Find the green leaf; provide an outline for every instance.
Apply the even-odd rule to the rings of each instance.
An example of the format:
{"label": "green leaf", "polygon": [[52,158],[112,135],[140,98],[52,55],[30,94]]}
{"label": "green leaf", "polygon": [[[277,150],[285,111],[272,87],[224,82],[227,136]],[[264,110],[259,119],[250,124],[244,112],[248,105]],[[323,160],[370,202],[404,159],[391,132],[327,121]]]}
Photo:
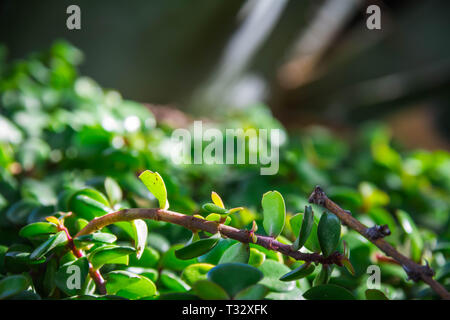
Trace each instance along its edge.
{"label": "green leaf", "polygon": [[129,255],[135,252],[134,248],[126,246],[120,246],[106,245],[96,249],[89,255],[89,259],[95,269],[99,269],[101,267],[105,264],[118,263],[119,261],[123,263],[123,260],[118,260],[119,258],[126,257],[126,264],[128,264],[128,255]]}
{"label": "green leaf", "polygon": [[247,288],[236,294],[234,300],[261,300],[266,296],[269,291],[269,289],[263,285],[259,284],[257,284]]}
{"label": "green leaf", "polygon": [[114,243],[117,239],[118,238],[114,235],[109,233],[96,232],[91,234],[84,235],[74,238],[74,243],[77,247],[92,243],[103,244],[109,244]]}
{"label": "green leaf", "polygon": [[206,253],[214,247],[218,242],[220,238],[208,238],[204,239],[201,239],[190,244],[182,248],[175,251],[175,256],[179,259],[186,260],[194,258],[202,255]]}
{"label": "green leaf", "polygon": [[113,295],[117,295],[129,299],[141,299],[139,298],[154,296],[156,293],[156,287],[154,283],[149,279],[143,276],[120,270],[121,271],[113,271],[108,273],[105,277],[107,281],[106,283],[106,287],[108,294]]}
{"label": "green leaf", "polygon": [[146,277],[154,282],[155,282],[158,280],[159,274],[158,270],[151,268],[134,267],[130,267],[125,270],[133,273],[138,274]]}
{"label": "green leaf", "polygon": [[121,201],[122,199],[122,191],[118,183],[113,179],[109,177],[108,176],[105,180],[104,184],[106,193],[111,204],[113,205]]}
{"label": "green leaf", "polygon": [[298,250],[302,248],[309,236],[311,232],[314,222],[314,214],[311,206],[305,206],[305,212],[304,212],[302,224],[298,238],[296,240],[292,246],[293,250]]}
{"label": "green leaf", "polygon": [[19,235],[22,237],[28,238],[32,238],[43,235],[53,234],[57,232],[58,230],[57,226],[51,223],[43,222],[37,222],[28,225],[24,227],[19,231]]}
{"label": "green leaf", "polygon": [[258,267],[264,263],[266,256],[264,253],[259,250],[255,248],[250,248],[250,255],[248,260],[248,264],[255,267]]}
{"label": "green leaf", "polygon": [[367,300],[389,300],[383,292],[379,290],[375,289],[368,289],[365,291],[365,295]]}
{"label": "green leaf", "polygon": [[317,285],[327,284],[331,276],[332,270],[333,270],[333,266],[329,265],[326,265],[322,264],[320,272],[317,274],[313,282],[313,286],[319,286]]}
{"label": "green leaf", "polygon": [[292,290],[295,286],[295,282],[284,282],[279,280],[282,276],[290,271],[289,267],[279,262],[273,260],[267,259],[258,269],[263,272],[264,277],[259,284],[262,284],[269,288],[271,291],[282,292],[286,292]]}
{"label": "green leaf", "polygon": [[352,293],[346,289],[342,287],[336,285],[330,284],[326,284],[322,285],[316,286],[310,289],[303,294],[303,297],[308,300],[356,300]]}
{"label": "green leaf", "polygon": [[153,172],[149,170],[146,170],[139,175],[139,178],[144,184],[148,189],[155,197],[158,200],[160,208],[165,209],[169,209],[169,204],[167,198],[167,191],[164,182],[162,178],[158,172]]}
{"label": "green leaf", "polygon": [[215,265],[204,263],[196,263],[198,264],[193,264],[188,266],[184,269],[182,274],[181,277],[187,284],[191,286],[196,282],[200,280],[204,280],[207,279],[207,274],[214,266]]}
{"label": "green leaf", "polygon": [[2,300],[13,296],[25,290],[29,287],[30,283],[29,279],[26,277],[22,275],[12,275],[14,276],[10,276],[3,278],[0,282],[0,300]]}
{"label": "green leaf", "polygon": [[236,243],[236,241],[231,239],[220,239],[217,245],[211,250],[205,254],[197,258],[199,262],[209,263],[215,265],[219,263],[221,257],[226,250],[235,243]]}
{"label": "green leaf", "polygon": [[10,207],[6,212],[6,216],[8,220],[12,223],[16,225],[22,225],[26,224],[27,220],[27,218],[30,214],[35,208],[39,207],[38,203],[34,201],[26,199],[24,199],[17,202]]}
{"label": "green leaf", "polygon": [[263,277],[263,273],[259,270],[253,267],[246,264],[238,263],[224,263],[226,264],[221,264],[211,269],[208,273],[208,279],[219,285],[221,287],[232,297],[233,297],[239,292],[250,286],[255,284],[259,282]]}
{"label": "green leaf", "polygon": [[177,271],[181,271],[189,265],[193,264],[197,262],[197,259],[192,259],[186,260],[180,259],[176,257],[175,252],[179,249],[185,247],[181,244],[178,244],[173,246],[168,250],[167,250],[160,261],[160,266],[164,268]]}
{"label": "green leaf", "polygon": [[56,274],[55,281],[57,287],[69,296],[80,294],[82,289],[85,285],[88,277],[89,271],[89,263],[87,257],[82,257],[74,261],[68,263],[60,267]]}
{"label": "green leaf", "polygon": [[276,237],[282,232],[285,222],[286,213],[285,204],[284,200],[281,194],[277,191],[269,191],[263,195],[262,201],[263,215],[264,216],[263,223],[264,228],[267,234],[272,237]]}
{"label": "green leaf", "polygon": [[134,239],[136,251],[136,257],[139,259],[142,255],[146,246],[147,242],[148,230],[147,225],[145,221],[140,219],[136,219],[132,221],[133,228],[134,234],[133,240]]}
{"label": "green leaf", "polygon": [[203,205],[202,208],[203,209],[208,212],[212,213],[223,214],[228,214],[229,212],[228,210],[213,203],[207,203]]}
{"label": "green leaf", "polygon": [[92,220],[96,217],[101,216],[111,211],[107,198],[100,192],[94,189],[86,188],[73,193],[69,200],[68,205],[69,210],[75,213],[77,216],[88,220]]}
{"label": "green leaf", "polygon": [[412,219],[408,213],[402,210],[397,210],[396,214],[401,226],[404,231],[408,236],[411,241],[411,256],[414,261],[420,261],[423,249],[423,241],[421,237],[417,227]]}
{"label": "green leaf", "polygon": [[303,278],[307,276],[312,273],[315,269],[314,265],[310,263],[304,263],[295,269],[283,275],[280,279],[282,281],[291,281]]}
{"label": "green leaf", "polygon": [[224,289],[217,284],[209,280],[199,280],[193,284],[193,289],[197,296],[198,296],[202,299],[207,300],[228,300],[229,298],[228,294],[226,293]]}
{"label": "green leaf", "polygon": [[319,222],[317,231],[319,243],[324,256],[328,256],[335,251],[339,243],[341,228],[340,220],[337,216],[333,214],[328,212],[324,212],[321,217]]}
{"label": "green leaf", "polygon": [[160,275],[160,280],[162,284],[172,292],[186,292],[190,290],[190,286],[181,279],[175,274],[172,272],[167,270],[163,270]]}
{"label": "green leaf", "polygon": [[47,264],[46,266],[43,284],[44,291],[46,296],[50,296],[53,292],[56,287],[56,276],[58,264],[57,259],[50,259]]}
{"label": "green leaf", "polygon": [[135,256],[133,255],[130,256],[130,265],[133,266],[141,267],[150,268],[156,267],[157,264],[160,259],[160,255],[158,251],[151,247],[146,246],[148,247],[145,247],[141,256],[139,259]]}
{"label": "green leaf", "polygon": [[61,231],[56,234],[52,236],[46,241],[44,242],[40,245],[30,254],[29,258],[32,260],[38,260],[40,259],[49,252],[55,248],[66,243],[67,241],[67,237],[65,231]]}
{"label": "green leaf", "polygon": [[[307,239],[304,245],[307,249],[313,252],[319,252],[321,251],[320,246],[318,239],[317,230],[319,221],[319,217],[315,215],[313,215],[313,223],[310,235]],[[303,222],[304,213],[300,213],[291,217],[289,221],[291,227],[294,234],[300,234],[300,232]]]}
{"label": "green leaf", "polygon": [[222,256],[219,262],[219,264],[221,264],[231,262],[248,263],[250,254],[250,249],[248,244],[239,242],[233,245],[226,250]]}

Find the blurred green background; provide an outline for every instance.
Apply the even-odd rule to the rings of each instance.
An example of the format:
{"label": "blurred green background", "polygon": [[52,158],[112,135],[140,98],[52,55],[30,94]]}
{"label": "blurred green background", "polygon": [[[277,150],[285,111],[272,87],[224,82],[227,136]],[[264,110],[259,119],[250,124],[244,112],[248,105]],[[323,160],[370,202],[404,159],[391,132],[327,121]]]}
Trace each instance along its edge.
{"label": "blurred green background", "polygon": [[[18,244],[28,243],[17,234],[21,226],[38,221],[59,210],[67,211],[67,196],[86,186],[104,192],[105,176],[113,177],[124,193],[120,207],[155,207],[155,200],[135,176],[147,168],[161,173],[167,186],[171,209],[189,214],[202,213],[201,204],[208,201],[212,190],[218,191],[229,206],[246,206],[246,210],[233,216],[232,225],[248,229],[254,219],[261,223],[260,195],[276,188],[285,196],[289,216],[302,211],[314,186],[320,184],[331,198],[368,225],[388,223],[393,233],[387,240],[418,262],[429,261],[438,272],[437,277],[448,289],[450,278],[450,193],[449,114],[450,54],[448,1],[367,1],[345,0],[313,1],[189,1],[45,1],[2,1],[0,15],[0,246],[10,251]],[[175,166],[170,160],[170,135],[176,127],[187,127],[197,118],[210,121],[220,128],[280,128],[287,138],[280,150],[280,170],[276,176],[261,176],[258,165]],[[377,248],[349,230],[342,236],[350,247],[357,277],[339,269],[330,282],[342,285],[363,298],[366,267],[374,262],[382,265],[383,283],[390,298],[435,298],[426,286],[405,281],[405,275],[400,266],[382,262]],[[179,272],[180,260],[168,267],[162,258],[170,247],[187,241],[191,233],[180,227],[149,221],[150,238],[147,245],[159,253],[151,265]],[[382,7],[382,30],[367,30],[365,9],[370,3]],[[78,4],[81,9],[82,30],[70,31],[65,27],[68,4]],[[286,294],[272,293],[271,298],[298,298],[310,285],[309,280],[297,284],[295,291]],[[288,226],[282,240],[288,242],[295,238]],[[267,257],[292,266],[291,261],[266,253]],[[22,270],[0,266],[0,274]],[[131,241],[121,232],[114,229],[121,241]],[[171,292],[171,288],[158,283],[161,292]]]}

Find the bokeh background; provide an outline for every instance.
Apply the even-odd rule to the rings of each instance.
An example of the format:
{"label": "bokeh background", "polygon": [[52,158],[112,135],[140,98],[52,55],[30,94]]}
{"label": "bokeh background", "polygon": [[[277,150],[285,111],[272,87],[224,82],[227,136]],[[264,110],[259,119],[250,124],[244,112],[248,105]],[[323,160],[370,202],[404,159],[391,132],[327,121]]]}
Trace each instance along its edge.
{"label": "bokeh background", "polygon": [[[66,39],[86,54],[80,73],[91,77],[104,87],[117,89],[124,97],[147,103],[172,106],[195,115],[220,114],[223,109],[247,106],[256,101],[268,104],[277,118],[288,128],[296,128],[315,123],[324,124],[336,130],[338,134],[351,134],[352,127],[362,121],[377,119],[390,123],[394,133],[406,146],[449,149],[450,130],[449,125],[450,42],[448,36],[450,21],[447,16],[450,8],[448,1],[395,0],[375,1],[351,0],[329,0],[299,1],[295,0],[165,1],[23,1],[2,1],[0,8],[0,40],[7,45],[10,59],[21,58],[30,52],[47,48],[55,39]],[[82,30],[69,31],[66,27],[66,7],[71,4],[79,4],[82,14]],[[367,30],[365,9],[371,4],[378,4],[382,11],[382,30]]]}
{"label": "bokeh background", "polygon": [[[78,218],[89,220],[119,208],[158,207],[157,201],[137,177],[146,168],[160,173],[166,184],[171,211],[208,216],[202,206],[216,190],[229,207],[245,206],[245,210],[230,216],[233,227],[250,229],[254,220],[263,235],[261,197],[266,191],[278,189],[286,201],[288,221],[279,240],[290,244],[297,236],[290,219],[303,210],[315,185],[323,186],[328,196],[368,226],[388,224],[392,233],[386,240],[419,264],[428,261],[436,271],[436,279],[450,289],[450,114],[450,18],[450,1],[440,0],[278,0],[62,1],[1,1],[0,6],[0,276],[32,271],[35,298],[61,298],[74,295],[42,284],[47,264],[33,265],[26,258],[37,244],[22,237],[18,230],[51,215],[61,216],[61,212],[75,212],[66,222],[71,235],[79,231]],[[281,143],[278,175],[262,176],[259,165],[175,165],[169,153],[174,146],[170,135],[176,127],[189,127],[196,118],[220,128],[280,129],[286,139]],[[404,270],[356,232],[344,227],[339,250],[348,243],[355,275],[342,268],[336,268],[329,282],[345,287],[361,299],[365,299],[367,267],[375,263],[381,267],[383,292],[391,299],[432,299],[439,298],[424,284],[407,281]],[[220,263],[206,254],[188,262],[175,258],[173,252],[188,242],[192,232],[179,226],[147,220],[149,235],[147,243],[148,260],[106,266],[101,272],[146,267],[141,274],[155,282],[161,296],[191,290],[181,282],[183,269],[196,262]],[[269,282],[268,299],[298,299],[313,286],[316,272],[296,283],[282,283],[276,278]],[[281,275],[299,264],[267,250],[263,254],[269,265],[275,263]],[[365,9],[372,4],[380,5],[382,30],[367,30]],[[66,29],[66,7],[76,3],[81,9],[81,30]],[[121,242],[137,243],[127,230],[120,227],[111,230]],[[82,194],[98,208],[80,210],[78,195]],[[119,197],[110,197],[105,178],[114,180]],[[313,206],[317,218],[324,209]]]}

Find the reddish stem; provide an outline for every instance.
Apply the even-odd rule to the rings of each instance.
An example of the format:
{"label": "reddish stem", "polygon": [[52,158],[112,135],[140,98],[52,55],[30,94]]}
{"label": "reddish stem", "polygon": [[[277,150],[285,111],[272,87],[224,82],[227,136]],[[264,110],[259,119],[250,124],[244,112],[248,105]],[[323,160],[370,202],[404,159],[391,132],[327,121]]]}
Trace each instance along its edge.
{"label": "reddish stem", "polygon": [[[93,265],[89,262],[89,274],[96,284],[98,289],[99,289],[99,292],[103,295],[107,294],[106,287],[106,283],[99,270],[94,269]],[[64,223],[60,223],[58,226],[58,230],[60,231],[64,231],[67,237],[68,242],[67,243],[68,248],[71,250],[74,255],[78,258],[84,257],[85,255],[82,250],[76,248],[73,239],[70,234],[67,228],[62,224]]]}

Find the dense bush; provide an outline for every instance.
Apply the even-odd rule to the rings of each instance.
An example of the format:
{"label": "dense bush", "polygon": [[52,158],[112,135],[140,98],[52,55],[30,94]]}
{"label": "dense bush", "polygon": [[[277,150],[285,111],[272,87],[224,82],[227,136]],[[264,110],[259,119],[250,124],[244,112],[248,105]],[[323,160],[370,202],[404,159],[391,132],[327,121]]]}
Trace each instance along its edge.
{"label": "dense bush", "polygon": [[[436,279],[449,288],[450,218],[450,155],[443,151],[408,151],[391,141],[388,128],[374,123],[364,125],[355,139],[346,142],[323,128],[314,127],[289,136],[263,104],[232,112],[215,124],[221,128],[280,128],[287,138],[280,151],[280,170],[276,176],[260,176],[259,165],[174,165],[170,159],[171,127],[158,123],[145,105],[123,99],[117,91],[103,89],[90,78],[79,76],[76,68],[82,59],[81,51],[65,43],[57,42],[47,51],[14,63],[0,62],[0,298],[13,299],[119,297],[135,299],[202,298],[291,299],[328,297],[361,299],[387,297],[391,299],[417,298],[428,299],[437,297],[425,284],[407,281],[403,268],[386,257],[371,243],[354,231],[340,225],[337,217],[314,204],[308,208],[308,197],[315,185],[323,186],[329,197],[368,226],[388,224],[392,234],[385,239],[414,261],[422,263],[426,260],[436,272]],[[321,252],[326,256],[337,250],[350,260],[343,266],[304,263],[252,243],[248,244],[204,232],[193,232],[181,226],[162,221],[140,220],[118,222],[92,234],[70,239],[94,218],[125,208],[158,208],[165,200],[165,192],[170,203],[170,210],[222,222],[240,229],[257,230],[255,234],[274,236],[279,241],[303,252]],[[367,267],[374,264],[381,268],[381,291],[367,291]],[[82,273],[81,289],[69,289],[67,283],[72,265],[78,266]],[[107,297],[93,280],[97,271],[106,279]],[[160,178],[147,171],[141,182],[138,175],[148,169],[160,173]],[[153,190],[147,179],[155,179],[160,188]],[[227,208],[242,207],[235,210],[224,209],[219,193]]]}

